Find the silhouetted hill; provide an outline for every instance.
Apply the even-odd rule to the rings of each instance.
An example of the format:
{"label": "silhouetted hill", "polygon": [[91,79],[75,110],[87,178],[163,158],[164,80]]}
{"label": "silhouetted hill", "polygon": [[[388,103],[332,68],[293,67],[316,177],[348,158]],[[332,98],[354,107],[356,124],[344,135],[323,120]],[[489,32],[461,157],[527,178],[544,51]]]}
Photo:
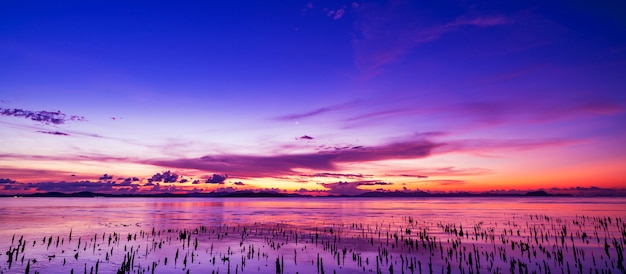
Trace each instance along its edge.
{"label": "silhouetted hill", "polygon": [[[65,193],[57,192],[38,193],[22,195],[16,195],[22,197],[83,197],[87,198],[92,197],[146,197],[177,198],[193,197],[234,198],[240,197],[245,198],[277,198],[300,197],[316,197],[310,195],[290,194],[268,191],[262,191],[258,192],[252,191],[236,191],[234,192],[220,192],[198,193],[186,193],[182,194],[178,193],[140,194],[107,194],[88,192]],[[432,193],[421,191],[387,191],[383,192],[379,191],[373,191],[355,195],[339,195],[319,196],[328,198],[349,197],[355,198],[366,197],[404,197],[408,198],[431,197],[531,197],[571,197],[571,194],[551,194],[544,191],[532,191],[524,194],[506,193],[475,193],[465,192],[443,193]],[[0,195],[0,197],[12,197],[15,195]]]}
{"label": "silhouetted hill", "polygon": [[524,195],[527,196],[534,196],[541,197],[548,196],[552,196],[552,195],[544,191],[531,191],[533,192],[529,192]]}
{"label": "silhouetted hill", "polygon": [[433,195],[432,194],[425,192],[421,191],[417,191],[405,192],[396,191],[394,192],[369,192],[363,193],[359,195],[356,195],[356,197],[430,197]]}

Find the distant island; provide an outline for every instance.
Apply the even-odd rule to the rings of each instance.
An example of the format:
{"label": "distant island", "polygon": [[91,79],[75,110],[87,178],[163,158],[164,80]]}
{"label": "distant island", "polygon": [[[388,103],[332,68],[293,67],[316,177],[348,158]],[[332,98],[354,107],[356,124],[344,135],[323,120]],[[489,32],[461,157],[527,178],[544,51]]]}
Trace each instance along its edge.
{"label": "distant island", "polygon": [[112,194],[88,192],[63,193],[61,192],[48,192],[18,195],[0,195],[0,197],[56,197],[60,198],[73,197],[95,198],[97,197],[120,198],[126,197],[131,198],[151,197],[158,198],[192,198],[196,197],[223,198],[278,198],[301,197],[343,198],[352,198],[375,197],[385,198],[394,197],[416,198],[421,197],[572,197],[575,195],[567,194],[551,194],[544,191],[533,191],[521,194],[505,193],[472,193],[468,192],[446,193],[432,193],[421,191],[395,191],[381,192],[379,191],[367,192],[355,195],[336,195],[318,196],[298,194],[294,193],[292,194],[267,191],[234,191],[235,192],[181,193],[138,194]]}

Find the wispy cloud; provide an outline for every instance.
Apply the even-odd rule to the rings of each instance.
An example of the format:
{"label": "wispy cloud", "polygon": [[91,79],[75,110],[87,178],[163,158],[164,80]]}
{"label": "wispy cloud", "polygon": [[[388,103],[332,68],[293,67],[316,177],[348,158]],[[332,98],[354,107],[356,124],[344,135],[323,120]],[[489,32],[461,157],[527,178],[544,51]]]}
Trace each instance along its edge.
{"label": "wispy cloud", "polygon": [[19,109],[0,108],[0,115],[4,116],[21,117],[34,121],[45,124],[54,124],[58,125],[63,124],[69,121],[86,121],[85,117],[76,115],[67,115],[59,111],[54,112],[52,111],[34,111]]}
{"label": "wispy cloud", "polygon": [[106,162],[136,162],[137,160],[132,158],[111,156],[107,155],[97,154],[90,154],[78,155],[74,154],[56,155],[43,155],[23,154],[5,153],[0,155],[0,159],[15,160],[30,160],[53,161],[83,161]]}
{"label": "wispy cloud", "polygon": [[339,9],[338,9],[328,16],[332,16],[333,20],[337,20],[343,17],[345,13],[345,9],[341,8]]}
{"label": "wispy cloud", "polygon": [[95,182],[87,181],[67,182],[64,181],[60,182],[49,182],[27,183],[20,183],[6,184],[1,188],[2,192],[6,192],[18,194],[25,194],[35,192],[54,192],[71,193],[84,191],[98,193],[122,193],[126,194],[131,193],[136,193],[139,189],[140,185],[136,184],[128,184],[123,182],[119,183],[110,181],[101,181]]}
{"label": "wispy cloud", "polygon": [[70,136],[70,134],[58,131],[38,131],[36,132],[47,134],[61,136]]}
{"label": "wispy cloud", "polygon": [[461,16],[444,23],[436,25],[425,24],[421,19],[422,14],[416,14],[415,10],[407,6],[410,1],[406,3],[392,2],[385,4],[374,4],[360,5],[358,10],[359,18],[355,25],[355,33],[353,43],[355,50],[355,60],[356,66],[365,72],[367,78],[380,73],[380,67],[397,61],[415,47],[421,44],[437,40],[443,35],[465,27],[471,26],[480,28],[491,27],[506,24],[512,22],[507,17],[496,15],[489,15],[473,17]]}
{"label": "wispy cloud", "polygon": [[484,175],[493,173],[493,171],[489,169],[483,168],[459,168],[451,166],[445,166],[447,167],[429,168],[417,168],[413,170],[407,170],[396,173],[385,174],[385,176],[392,177],[410,177],[420,179],[424,179],[435,176],[473,176]]}
{"label": "wispy cloud", "polygon": [[[539,96],[535,97],[524,94],[507,99],[495,100],[476,100],[445,104],[436,104],[425,106],[417,103],[413,106],[393,106],[386,108],[353,113],[340,119],[350,128],[360,127],[364,126],[369,127],[387,123],[394,120],[412,117],[434,117],[448,121],[457,127],[465,129],[470,128],[511,124],[520,125],[540,124],[573,119],[617,114],[626,112],[626,106],[610,99],[577,97],[573,98],[563,98],[558,100],[548,99]],[[447,129],[453,131],[455,127]]]}
{"label": "wispy cloud", "polygon": [[317,116],[328,113],[332,112],[341,111],[347,111],[361,106],[363,102],[359,100],[353,100],[355,101],[350,101],[338,104],[328,106],[319,108],[306,112],[289,114],[276,117],[272,118],[275,120],[282,121],[296,121]]}
{"label": "wispy cloud", "polygon": [[363,174],[340,173],[335,173],[325,172],[323,173],[305,174],[301,174],[298,176],[305,177],[311,177],[315,178],[315,177],[336,178],[341,178],[358,179],[369,178],[373,177],[373,175]]}
{"label": "wispy cloud", "polygon": [[314,138],[310,136],[306,135],[301,136],[296,138],[298,140],[313,140]]}
{"label": "wispy cloud", "polygon": [[335,109],[328,107],[324,107],[326,108],[321,108],[308,112],[296,114],[292,114],[283,116],[276,117],[275,119],[278,120],[296,120],[306,118],[313,116],[336,110]]}
{"label": "wispy cloud", "polygon": [[576,139],[498,139],[475,139],[471,140],[458,140],[454,142],[449,142],[447,146],[440,148],[440,152],[451,152],[474,153],[501,151],[523,151],[548,147],[555,147],[584,143],[586,140]]}
{"label": "wispy cloud", "polygon": [[50,125],[42,124],[31,125],[12,123],[13,122],[0,121],[0,124],[16,129],[30,131],[34,130],[39,133],[55,135],[66,136],[81,136],[97,138],[107,138],[111,139],[112,138],[102,136],[102,135],[85,132],[72,130],[65,130],[61,131],[55,130],[49,130],[48,127]]}
{"label": "wispy cloud", "polygon": [[450,186],[466,184],[464,180],[426,180],[422,182],[426,182],[433,183],[444,186]]}

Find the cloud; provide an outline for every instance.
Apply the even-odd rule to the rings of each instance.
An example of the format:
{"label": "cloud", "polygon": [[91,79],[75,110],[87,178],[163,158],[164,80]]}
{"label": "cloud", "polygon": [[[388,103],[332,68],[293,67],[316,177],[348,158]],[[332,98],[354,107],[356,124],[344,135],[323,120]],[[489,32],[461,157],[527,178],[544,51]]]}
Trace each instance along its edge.
{"label": "cloud", "polygon": [[445,186],[458,185],[465,184],[465,181],[463,180],[427,180],[422,182],[427,182],[434,183]]}
{"label": "cloud", "polygon": [[339,104],[329,106],[316,109],[308,112],[291,114],[280,116],[273,118],[273,119],[281,121],[295,121],[316,116],[330,112],[340,111],[344,111],[356,108],[362,105],[362,101],[356,100],[354,101],[350,101]]}
{"label": "cloud", "polygon": [[99,177],[99,180],[102,181],[108,181],[112,179],[113,177],[112,175],[104,174],[103,176]]}
{"label": "cloud", "polygon": [[[27,168],[5,167],[0,167],[0,174],[10,174],[11,177],[15,178],[19,178],[20,181],[37,181],[43,178],[68,178],[72,176],[72,172],[59,170],[55,170],[33,169]],[[0,159],[3,159],[2,155],[0,155]]]}
{"label": "cloud", "polygon": [[339,9],[334,12],[333,20],[337,20],[343,17],[345,13],[345,10],[342,8]]}
{"label": "cloud", "polygon": [[391,121],[413,117],[418,119],[433,118],[447,121],[449,125],[446,131],[453,131],[457,126],[463,130],[511,124],[520,125],[526,125],[541,124],[584,117],[593,117],[618,114],[626,112],[626,105],[610,98],[597,98],[582,96],[578,96],[570,98],[546,98],[546,96],[530,96],[526,94],[515,94],[508,98],[494,99],[486,99],[466,100],[440,105],[436,102],[432,104],[419,104],[411,98],[401,98],[406,102],[416,102],[411,104],[395,102],[389,107],[380,109],[374,108],[361,112],[356,110],[339,119],[344,123],[346,128],[370,127],[387,124]]}
{"label": "cloud", "polygon": [[411,159],[428,157],[433,149],[443,145],[423,140],[414,140],[377,146],[331,151],[321,151],[316,153],[275,155],[271,156],[257,156],[230,154],[210,155],[198,158],[169,159],[144,161],[143,163],[172,168],[187,168],[205,171],[225,173],[239,178],[260,177],[269,177],[293,175],[300,175],[295,169],[304,169],[326,171],[332,171],[337,169],[336,165],[342,163],[377,161],[391,159]]}
{"label": "cloud", "polygon": [[245,185],[243,182],[239,181],[235,182],[232,184],[236,185],[241,186]]}
{"label": "cloud", "polygon": [[386,176],[401,177],[409,177],[421,179],[427,178],[430,176],[422,175],[404,174],[386,174]]}
{"label": "cloud", "polygon": [[387,64],[396,62],[418,45],[436,40],[445,34],[470,26],[482,28],[496,26],[510,23],[511,20],[499,15],[472,17],[462,16],[448,20],[448,22],[435,25],[425,23],[425,16],[417,12],[410,1],[402,2],[392,1],[385,4],[370,3],[359,5],[358,13],[359,17],[355,24],[355,31],[353,43],[355,55],[355,65],[365,72],[366,77],[370,77],[380,73],[380,68]]}
{"label": "cloud", "polygon": [[332,194],[341,195],[357,195],[365,192],[368,190],[361,189],[358,187],[363,186],[374,186],[378,185],[383,186],[388,185],[392,185],[392,183],[383,182],[375,181],[357,181],[353,182],[346,182],[324,183],[318,183],[322,186],[327,189],[328,189],[328,193]]}
{"label": "cloud", "polygon": [[337,178],[341,177],[346,178],[360,179],[365,178],[370,178],[374,176],[372,175],[355,174],[343,173],[330,173],[326,172],[324,173],[305,174],[301,174],[300,176],[307,177],[322,177]]}
{"label": "cloud", "polygon": [[[450,141],[446,143],[437,143],[419,139],[410,141],[391,143],[378,146],[350,146],[342,147],[332,150],[322,150],[315,153],[293,154],[283,154],[263,156],[228,154],[209,155],[198,158],[164,159],[148,160],[141,163],[170,168],[192,169],[230,175],[237,178],[276,178],[284,176],[359,178],[360,174],[345,174],[338,172],[338,164],[380,161],[385,160],[416,159],[428,157],[435,153],[480,153],[498,151],[509,151],[514,150],[521,151],[545,147],[569,145],[581,142],[574,140],[548,139],[531,139],[495,140],[485,139]],[[417,168],[413,170],[397,172],[398,175],[388,174],[387,176],[415,177],[419,179],[424,178],[419,176],[468,176],[490,174],[491,170],[483,168],[469,168],[442,167],[438,168]],[[303,173],[302,170],[320,171],[317,173]]]}
{"label": "cloud", "polygon": [[139,185],[128,184],[123,182],[119,183],[109,181],[107,182],[95,182],[87,181],[67,182],[64,181],[60,182],[49,182],[27,183],[17,183],[3,186],[3,190],[17,194],[21,193],[44,192],[55,192],[70,193],[88,191],[86,192],[103,193],[114,193],[118,192],[123,193],[132,193],[137,192]]}
{"label": "cloud", "polygon": [[51,161],[83,161],[106,162],[134,162],[134,160],[130,158],[120,157],[116,157],[98,154],[84,155],[42,155],[22,154],[18,154],[9,153],[5,154],[0,154],[0,159],[17,160],[28,160]]}
{"label": "cloud", "polygon": [[389,174],[385,174],[385,176],[394,177],[411,177],[419,179],[423,179],[435,176],[472,176],[492,174],[493,172],[492,170],[483,168],[458,168],[450,166],[445,167],[431,168],[419,168],[409,171],[399,172],[396,174],[391,173]]}
{"label": "cloud", "polygon": [[62,136],[70,136],[70,134],[62,132],[56,131],[40,131],[42,130],[36,132],[47,134]]}
{"label": "cloud", "polygon": [[309,117],[314,116],[328,112],[333,111],[334,111],[334,109],[329,107],[324,107],[326,108],[320,108],[309,112],[297,114],[293,114],[282,116],[277,117],[274,119],[279,120],[296,120]]}
{"label": "cloud", "polygon": [[301,136],[296,138],[298,140],[313,140],[314,138],[310,136],[306,135]]}
{"label": "cloud", "polygon": [[586,140],[572,139],[475,139],[471,140],[458,140],[453,142],[449,142],[446,147],[441,147],[439,152],[452,152],[475,153],[480,153],[498,151],[523,151],[547,147],[551,147],[564,146],[583,143]]}
{"label": "cloud", "polygon": [[210,184],[224,184],[224,182],[227,178],[229,176],[225,175],[213,174],[212,176],[205,181],[205,183]]}
{"label": "cloud", "polygon": [[155,182],[172,183],[176,183],[179,177],[179,175],[168,170],[162,173],[163,174],[159,173],[154,174],[151,178],[148,179],[149,182]]}
{"label": "cloud", "polygon": [[6,116],[19,117],[23,117],[27,119],[45,124],[57,124],[55,125],[63,124],[69,121],[86,121],[85,117],[81,116],[73,115],[68,116],[60,111],[53,112],[51,111],[33,111],[21,109],[16,109],[0,108],[0,115]]}
{"label": "cloud", "polygon": [[0,178],[0,184],[13,184],[17,182],[8,178]]}

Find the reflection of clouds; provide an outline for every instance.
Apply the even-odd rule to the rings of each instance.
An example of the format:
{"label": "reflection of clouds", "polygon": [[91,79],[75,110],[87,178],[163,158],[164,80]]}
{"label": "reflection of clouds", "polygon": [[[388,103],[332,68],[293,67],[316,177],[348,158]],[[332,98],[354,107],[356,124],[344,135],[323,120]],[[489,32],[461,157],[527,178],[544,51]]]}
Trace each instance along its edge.
{"label": "reflection of clouds", "polygon": [[228,221],[224,215],[224,201],[221,199],[215,199],[207,202],[205,198],[184,198],[180,199],[176,198],[163,198],[149,204],[145,211],[146,215],[156,227],[163,228],[173,226],[206,225],[219,224]]}

